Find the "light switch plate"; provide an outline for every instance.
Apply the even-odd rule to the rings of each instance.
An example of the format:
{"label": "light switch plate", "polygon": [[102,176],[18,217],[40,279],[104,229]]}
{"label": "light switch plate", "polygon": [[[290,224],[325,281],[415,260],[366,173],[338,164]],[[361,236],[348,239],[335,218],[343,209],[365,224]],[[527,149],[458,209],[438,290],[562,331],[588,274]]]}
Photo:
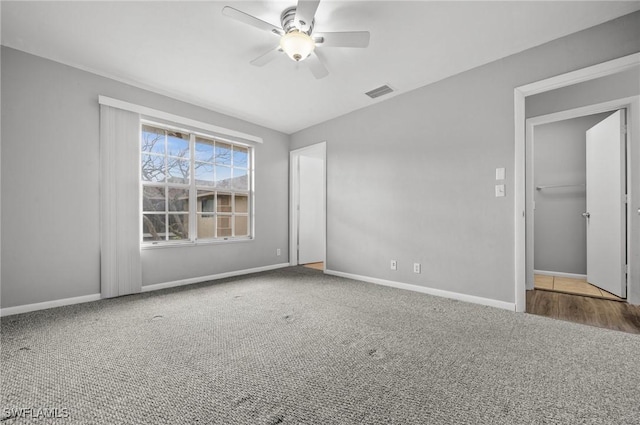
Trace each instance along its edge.
{"label": "light switch plate", "polygon": [[505,185],[503,184],[499,185],[495,185],[495,197],[504,197],[505,195]]}
{"label": "light switch plate", "polygon": [[505,178],[505,168],[496,168],[496,172],[495,176],[496,180],[504,180]]}

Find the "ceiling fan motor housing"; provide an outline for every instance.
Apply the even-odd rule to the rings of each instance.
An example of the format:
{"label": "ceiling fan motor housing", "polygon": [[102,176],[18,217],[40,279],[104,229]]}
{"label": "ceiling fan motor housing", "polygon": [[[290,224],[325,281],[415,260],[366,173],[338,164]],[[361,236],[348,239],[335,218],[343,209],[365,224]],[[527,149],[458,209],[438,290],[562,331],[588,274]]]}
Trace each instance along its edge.
{"label": "ceiling fan motor housing", "polygon": [[306,31],[298,26],[295,21],[296,11],[296,7],[292,6],[284,10],[281,15],[281,25],[286,34],[295,30],[311,35],[315,22],[315,17],[310,24],[303,21],[302,25],[307,26],[308,24],[308,29]]}

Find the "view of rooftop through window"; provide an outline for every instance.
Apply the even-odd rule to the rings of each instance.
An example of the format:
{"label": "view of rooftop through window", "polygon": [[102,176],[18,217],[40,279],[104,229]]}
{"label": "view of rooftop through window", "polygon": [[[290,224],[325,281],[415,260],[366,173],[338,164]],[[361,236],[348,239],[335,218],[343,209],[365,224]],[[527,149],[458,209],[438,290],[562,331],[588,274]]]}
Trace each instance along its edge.
{"label": "view of rooftop through window", "polygon": [[251,151],[249,147],[159,126],[143,124],[141,136],[142,231],[142,241],[156,244],[163,241],[187,241],[225,239],[251,236],[250,222],[251,182],[250,177]]}

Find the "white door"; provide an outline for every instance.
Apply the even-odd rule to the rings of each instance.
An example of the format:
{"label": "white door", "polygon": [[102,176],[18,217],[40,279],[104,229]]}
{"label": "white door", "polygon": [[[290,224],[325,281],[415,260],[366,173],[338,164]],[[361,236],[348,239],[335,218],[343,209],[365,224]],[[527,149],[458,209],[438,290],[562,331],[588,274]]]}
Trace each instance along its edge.
{"label": "white door", "polygon": [[299,176],[298,249],[298,264],[304,264],[320,262],[324,262],[324,210],[323,206],[324,190],[324,161],[320,158],[299,156]]}
{"label": "white door", "polygon": [[625,138],[623,127],[625,120],[625,110],[619,110],[588,130],[586,134],[586,212],[582,215],[586,218],[587,234],[587,278],[588,282],[622,298],[626,298],[626,274],[624,269],[626,259],[625,198]]}

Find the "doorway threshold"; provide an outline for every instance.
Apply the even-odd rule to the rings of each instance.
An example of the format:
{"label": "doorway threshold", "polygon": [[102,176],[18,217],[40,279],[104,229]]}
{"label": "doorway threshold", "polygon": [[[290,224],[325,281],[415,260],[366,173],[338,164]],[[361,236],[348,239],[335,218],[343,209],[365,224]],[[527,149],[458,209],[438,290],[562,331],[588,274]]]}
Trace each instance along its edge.
{"label": "doorway threshold", "polygon": [[303,264],[304,267],[322,271],[324,271],[324,262],[317,262],[315,263],[311,263]]}

